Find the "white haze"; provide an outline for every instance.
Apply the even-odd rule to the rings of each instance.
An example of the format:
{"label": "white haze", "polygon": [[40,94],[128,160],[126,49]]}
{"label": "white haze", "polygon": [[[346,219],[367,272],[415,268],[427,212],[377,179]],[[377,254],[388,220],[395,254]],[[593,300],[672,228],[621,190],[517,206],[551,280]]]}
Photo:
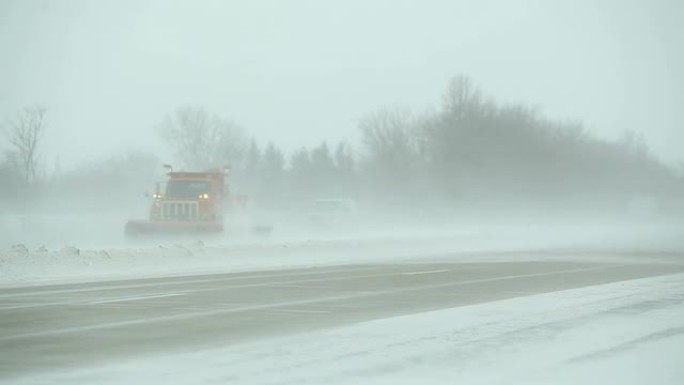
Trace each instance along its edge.
{"label": "white haze", "polygon": [[[17,384],[202,383],[292,384],[593,383],[683,383],[684,245],[684,126],[684,1],[680,0],[45,0],[0,0],[0,382]],[[187,172],[227,166],[229,189],[188,186],[187,193],[163,193],[167,162]],[[34,169],[3,131],[25,117],[41,117],[43,105],[47,111]],[[172,228],[212,228],[222,219],[223,233],[148,234]],[[177,196],[198,197],[196,206]]]}
{"label": "white haze", "polygon": [[[457,74],[468,74],[486,93],[502,103],[515,102],[539,107],[550,120],[583,120],[590,135],[618,139],[626,129],[644,135],[657,156],[678,162],[682,110],[678,108],[684,94],[684,70],[679,20],[684,14],[679,2],[562,1],[556,2],[518,1],[302,1],[115,1],[37,1],[5,1],[0,4],[0,49],[4,71],[0,71],[0,117],[10,119],[20,107],[41,102],[47,109],[47,127],[39,158],[50,184],[33,199],[20,199],[3,206],[1,248],[22,242],[30,247],[106,247],[123,244],[123,226],[127,219],[146,217],[149,200],[142,195],[163,177],[159,163],[173,160],[171,152],[160,140],[158,124],[181,105],[197,106],[241,126],[263,144],[270,139],[284,148],[287,156],[298,147],[347,140],[360,155],[359,119],[383,105],[404,105],[419,113],[436,108],[450,78]],[[633,190],[618,198],[607,193],[598,199],[582,190],[577,202],[548,211],[544,201],[555,199],[538,188],[536,196],[504,195],[501,201],[476,200],[497,186],[486,173],[464,181],[481,182],[479,188],[458,196],[470,186],[457,186],[448,206],[443,195],[422,184],[419,172],[412,197],[389,208],[383,194],[358,194],[361,213],[352,233],[340,227],[325,233],[308,222],[303,202],[314,197],[291,192],[289,201],[273,199],[280,207],[255,207],[240,229],[245,235],[252,226],[273,226],[273,236],[300,239],[399,234],[408,229],[421,233],[448,226],[479,225],[499,220],[513,225],[603,220],[619,222],[672,221],[683,211],[677,190],[664,182],[645,194]],[[108,175],[107,159],[124,155],[131,149],[157,156],[123,163],[124,173]],[[235,179],[233,191],[245,192],[245,185]],[[61,174],[76,170],[73,178],[58,179]],[[660,198],[657,216],[652,201]]]}
{"label": "white haze", "polygon": [[151,150],[165,160],[170,157],[154,129],[164,116],[182,104],[198,105],[234,121],[261,140],[273,140],[289,151],[325,140],[358,140],[357,119],[377,106],[399,104],[422,110],[436,104],[447,80],[458,72],[472,76],[487,92],[500,100],[536,105],[554,120],[582,120],[594,134],[608,138],[619,138],[626,129],[643,134],[654,152],[669,162],[682,162],[680,153],[682,110],[679,106],[684,95],[684,65],[682,20],[684,8],[679,0],[637,1],[461,1],[437,0],[416,2],[388,0],[310,1],[93,1],[7,0],[0,3],[0,49],[3,69],[0,73],[0,118],[8,117],[25,104],[42,103],[49,109],[49,124],[43,157],[48,174],[74,169],[90,161],[104,159],[132,148]]}

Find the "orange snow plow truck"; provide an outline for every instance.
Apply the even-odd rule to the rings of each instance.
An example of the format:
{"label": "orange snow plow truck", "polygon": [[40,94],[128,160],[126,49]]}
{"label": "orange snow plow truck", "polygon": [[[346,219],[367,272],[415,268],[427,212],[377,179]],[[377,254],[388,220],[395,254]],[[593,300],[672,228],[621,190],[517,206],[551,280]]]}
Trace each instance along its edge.
{"label": "orange snow plow truck", "polygon": [[148,220],[131,220],[126,223],[125,232],[127,237],[138,238],[153,235],[174,235],[219,233],[223,231],[224,223],[224,215],[231,207],[242,206],[246,203],[246,196],[236,195],[230,195],[226,181],[228,171],[219,169],[201,172],[171,171],[167,173],[168,177],[164,191],[161,191],[159,184],[154,194]]}

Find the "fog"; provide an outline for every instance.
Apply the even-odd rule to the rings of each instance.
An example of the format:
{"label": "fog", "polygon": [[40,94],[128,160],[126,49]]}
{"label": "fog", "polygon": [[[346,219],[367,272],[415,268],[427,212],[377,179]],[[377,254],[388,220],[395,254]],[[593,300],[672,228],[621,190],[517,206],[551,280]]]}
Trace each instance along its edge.
{"label": "fog", "polygon": [[153,129],[163,117],[182,104],[200,105],[242,125],[261,140],[272,140],[290,150],[328,140],[356,140],[356,121],[376,106],[399,104],[421,109],[434,104],[445,83],[458,72],[470,75],[499,100],[535,105],[556,120],[581,120],[601,137],[618,139],[626,129],[642,133],[654,151],[669,161],[682,161],[676,143],[682,140],[678,127],[683,117],[678,105],[684,86],[681,19],[683,6],[677,1],[563,1],[550,3],[533,1],[430,1],[421,3],[388,1],[313,2],[309,1],[193,2],[126,1],[107,4],[84,1],[4,1],[0,7],[0,38],[4,70],[0,76],[0,115],[7,117],[26,104],[43,103],[50,111],[50,129],[46,134],[44,160],[49,172],[74,168],[92,159],[102,159],[131,147],[151,149],[167,157]]}
{"label": "fog", "polygon": [[606,383],[683,384],[684,254],[684,130],[684,2],[677,0],[470,0],[231,0],[0,0],[0,382],[11,384],[217,383],[282,384]]}
{"label": "fog", "polygon": [[[123,229],[127,219],[146,219],[155,183],[166,180],[162,164],[171,163],[176,169],[199,170],[230,165],[230,191],[250,197],[244,210],[227,214],[227,232],[215,242],[252,239],[254,228],[269,228],[269,237],[297,236],[302,239],[386,234],[389,229],[433,230],[478,223],[553,223],[603,220],[630,223],[678,221],[682,214],[681,101],[684,97],[683,8],[679,2],[562,1],[556,2],[516,1],[348,1],[341,3],[304,1],[196,2],[121,1],[112,3],[43,1],[5,1],[0,4],[0,41],[3,69],[0,73],[0,115],[5,133],[0,142],[2,229],[0,248],[16,244],[91,247],[125,245]],[[11,130],[40,106],[45,113],[36,147],[27,164],[21,149],[12,141]],[[320,198],[350,201],[355,208],[324,230],[312,221],[312,206]]]}

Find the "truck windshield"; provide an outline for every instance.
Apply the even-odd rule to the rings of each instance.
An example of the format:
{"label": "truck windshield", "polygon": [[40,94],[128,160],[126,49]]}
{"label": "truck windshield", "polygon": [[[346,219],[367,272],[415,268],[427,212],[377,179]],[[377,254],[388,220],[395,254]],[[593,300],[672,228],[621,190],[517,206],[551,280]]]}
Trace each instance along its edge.
{"label": "truck windshield", "polygon": [[200,194],[209,193],[210,191],[210,186],[208,182],[198,181],[185,181],[177,180],[175,181],[168,181],[166,189],[166,196],[172,198],[197,198]]}

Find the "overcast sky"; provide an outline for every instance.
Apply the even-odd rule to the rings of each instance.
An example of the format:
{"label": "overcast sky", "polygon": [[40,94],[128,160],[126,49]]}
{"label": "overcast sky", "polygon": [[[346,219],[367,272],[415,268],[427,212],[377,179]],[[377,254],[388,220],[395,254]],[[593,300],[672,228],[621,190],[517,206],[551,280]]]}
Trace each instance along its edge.
{"label": "overcast sky", "polygon": [[384,105],[406,105],[419,112],[438,104],[448,79],[459,73],[470,75],[488,94],[503,102],[520,102],[536,106],[550,118],[584,121],[589,130],[605,138],[618,138],[625,129],[643,133],[653,151],[670,162],[683,162],[684,123],[684,0],[569,0],[565,1],[499,0],[336,0],[114,1],[0,0],[0,119],[5,119],[24,104],[41,103],[48,107],[49,121],[45,157],[50,167],[58,156],[65,169],[89,160],[106,158],[130,147],[152,150],[164,156],[154,127],[179,105],[198,105],[238,123],[261,140],[271,139],[289,149],[326,140],[357,140],[356,122],[362,115]]}

